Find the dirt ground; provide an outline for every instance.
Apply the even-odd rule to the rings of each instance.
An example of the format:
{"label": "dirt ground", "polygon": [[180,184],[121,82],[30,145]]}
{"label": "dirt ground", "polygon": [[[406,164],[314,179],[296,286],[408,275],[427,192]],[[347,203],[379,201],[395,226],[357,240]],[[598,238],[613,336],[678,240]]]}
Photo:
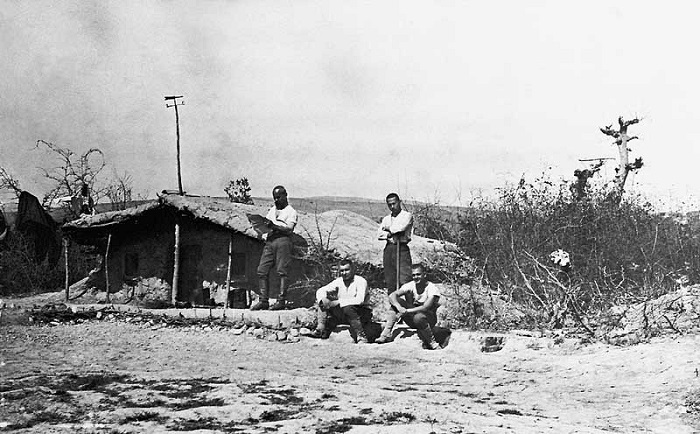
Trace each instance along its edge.
{"label": "dirt ground", "polygon": [[506,334],[502,350],[482,353],[480,341],[487,333],[455,331],[445,350],[423,351],[416,336],[406,329],[392,344],[353,345],[347,330],[340,330],[327,341],[304,338],[295,343],[274,342],[226,329],[199,327],[153,327],[143,323],[99,321],[54,325],[20,324],[5,317],[0,320],[0,432],[52,433],[215,432],[268,433],[572,433],[627,432],[689,433],[700,432],[700,425],[684,407],[687,391],[700,387],[700,339],[696,335],[671,336],[628,347],[616,347],[598,343],[582,344],[579,339],[560,339]]}

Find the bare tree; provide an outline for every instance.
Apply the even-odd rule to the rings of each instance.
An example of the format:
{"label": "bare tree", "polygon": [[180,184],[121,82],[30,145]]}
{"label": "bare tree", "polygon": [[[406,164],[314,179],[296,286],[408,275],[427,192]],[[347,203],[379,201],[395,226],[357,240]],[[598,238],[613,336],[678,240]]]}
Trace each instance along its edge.
{"label": "bare tree", "polygon": [[22,191],[19,181],[12,175],[7,172],[4,168],[0,167],[0,189],[9,189],[13,190],[18,198]]}
{"label": "bare tree", "polygon": [[619,155],[619,162],[614,180],[616,194],[618,198],[621,198],[624,191],[624,187],[629,173],[631,171],[640,169],[643,165],[641,157],[636,158],[633,163],[629,163],[629,153],[631,150],[628,146],[629,142],[639,137],[635,136],[628,136],[627,131],[629,126],[639,123],[641,119],[637,118],[625,121],[621,115],[618,119],[619,128],[614,130],[612,124],[599,129],[602,133],[615,139],[614,142],[618,149]]}
{"label": "bare tree", "polygon": [[99,200],[105,193],[104,189],[95,189],[96,178],[106,165],[103,152],[97,148],[91,148],[82,154],[77,156],[72,150],[39,139],[36,144],[35,149],[43,148],[51,152],[59,161],[58,165],[50,169],[38,168],[43,171],[45,177],[53,182],[53,186],[44,196],[42,205],[46,206],[57,199],[63,197],[74,197],[80,194],[83,185],[87,185],[95,202]]}
{"label": "bare tree", "polygon": [[129,174],[125,172],[121,175],[120,175],[115,171],[112,182],[106,187],[106,195],[110,201],[112,210],[124,210],[132,200],[133,190],[133,179]]}

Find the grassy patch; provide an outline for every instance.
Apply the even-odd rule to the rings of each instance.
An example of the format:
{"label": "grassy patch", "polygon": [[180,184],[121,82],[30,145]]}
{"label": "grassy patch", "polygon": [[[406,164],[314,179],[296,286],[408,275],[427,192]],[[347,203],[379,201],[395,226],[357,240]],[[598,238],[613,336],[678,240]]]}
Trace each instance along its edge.
{"label": "grassy patch", "polygon": [[165,416],[161,415],[157,412],[142,411],[126,417],[120,422],[124,424],[136,422],[144,422],[151,421],[159,423],[163,423],[169,419]]}
{"label": "grassy patch", "polygon": [[507,409],[501,409],[497,410],[496,414],[508,414],[513,415],[522,416],[522,414],[519,410],[515,409],[505,408]]}
{"label": "grassy patch", "polygon": [[290,419],[297,414],[297,411],[284,409],[276,409],[272,410],[267,410],[262,412],[259,417],[259,420],[265,422],[269,422],[285,420]]}
{"label": "grassy patch", "polygon": [[412,422],[416,419],[415,416],[410,413],[404,412],[383,412],[378,418],[385,423],[389,424],[396,423],[408,423]]}
{"label": "grassy patch", "polygon": [[695,388],[688,392],[685,398],[685,404],[687,408],[687,412],[696,415],[700,416],[700,388]]}
{"label": "grassy patch", "polygon": [[221,398],[214,398],[212,399],[200,397],[198,398],[190,399],[180,402],[167,405],[171,408],[177,411],[201,407],[216,407],[225,406],[226,402]]}
{"label": "grassy patch", "polygon": [[360,425],[371,425],[372,423],[364,418],[360,417],[348,417],[329,422],[320,427],[316,429],[316,434],[321,434],[342,433],[346,432],[350,430],[355,426]]}

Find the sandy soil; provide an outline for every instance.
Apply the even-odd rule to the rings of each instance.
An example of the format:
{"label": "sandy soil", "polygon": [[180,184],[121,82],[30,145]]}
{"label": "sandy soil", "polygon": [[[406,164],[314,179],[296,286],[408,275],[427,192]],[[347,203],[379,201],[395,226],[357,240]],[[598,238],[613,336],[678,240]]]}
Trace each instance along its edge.
{"label": "sandy soil", "polygon": [[687,412],[683,401],[689,389],[699,387],[700,338],[691,335],[661,338],[630,347],[615,347],[596,343],[583,346],[579,341],[507,335],[504,348],[491,354],[479,351],[484,333],[455,331],[447,348],[436,351],[421,350],[418,338],[406,329],[393,344],[354,345],[346,329],[338,331],[327,342],[305,338],[296,343],[272,342],[226,330],[175,327],[154,329],[146,324],[98,321],[53,326],[12,324],[6,317],[0,324],[0,431],[39,433],[103,432],[108,433],[156,432],[335,433],[572,433],[629,432],[687,433],[700,432],[700,425]]}

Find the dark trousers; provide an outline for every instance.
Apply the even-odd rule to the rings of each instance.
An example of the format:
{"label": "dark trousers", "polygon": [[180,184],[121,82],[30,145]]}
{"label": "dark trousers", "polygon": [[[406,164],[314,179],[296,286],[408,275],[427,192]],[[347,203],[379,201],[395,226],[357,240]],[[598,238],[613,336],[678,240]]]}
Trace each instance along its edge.
{"label": "dark trousers", "polygon": [[[396,274],[396,259],[397,249],[396,244],[387,243],[383,252],[383,263],[386,286],[388,293],[392,293],[397,289]],[[408,244],[400,244],[399,249],[399,286],[407,283],[412,280],[411,271],[412,260],[410,250]]]}
{"label": "dark trousers", "polygon": [[372,310],[366,306],[352,305],[343,307],[338,306],[325,310],[319,308],[318,315],[318,329],[323,329],[331,331],[339,324],[349,324],[351,329],[351,333],[356,341],[358,337],[366,337],[365,327],[372,321]]}
{"label": "dark trousers", "polygon": [[264,246],[257,271],[258,278],[267,278],[270,270],[274,264],[277,274],[281,277],[287,277],[291,262],[292,244],[291,239],[286,236],[282,236],[267,241]]}
{"label": "dark trousers", "polygon": [[279,298],[283,300],[286,296],[287,282],[287,278],[291,263],[292,243],[290,237],[286,236],[279,236],[266,240],[257,270],[260,288],[260,300],[266,302],[269,296],[268,274],[274,264],[276,271],[280,278],[280,293]]}
{"label": "dark trousers", "polygon": [[[382,336],[389,337],[393,328],[396,323],[401,318],[408,327],[415,329],[419,337],[424,344],[429,344],[434,339],[433,330],[437,322],[437,315],[435,311],[431,310],[414,313],[405,313],[400,317],[395,307],[392,306],[382,333]],[[399,303],[405,308],[410,308],[414,306],[403,298],[399,298]]]}

